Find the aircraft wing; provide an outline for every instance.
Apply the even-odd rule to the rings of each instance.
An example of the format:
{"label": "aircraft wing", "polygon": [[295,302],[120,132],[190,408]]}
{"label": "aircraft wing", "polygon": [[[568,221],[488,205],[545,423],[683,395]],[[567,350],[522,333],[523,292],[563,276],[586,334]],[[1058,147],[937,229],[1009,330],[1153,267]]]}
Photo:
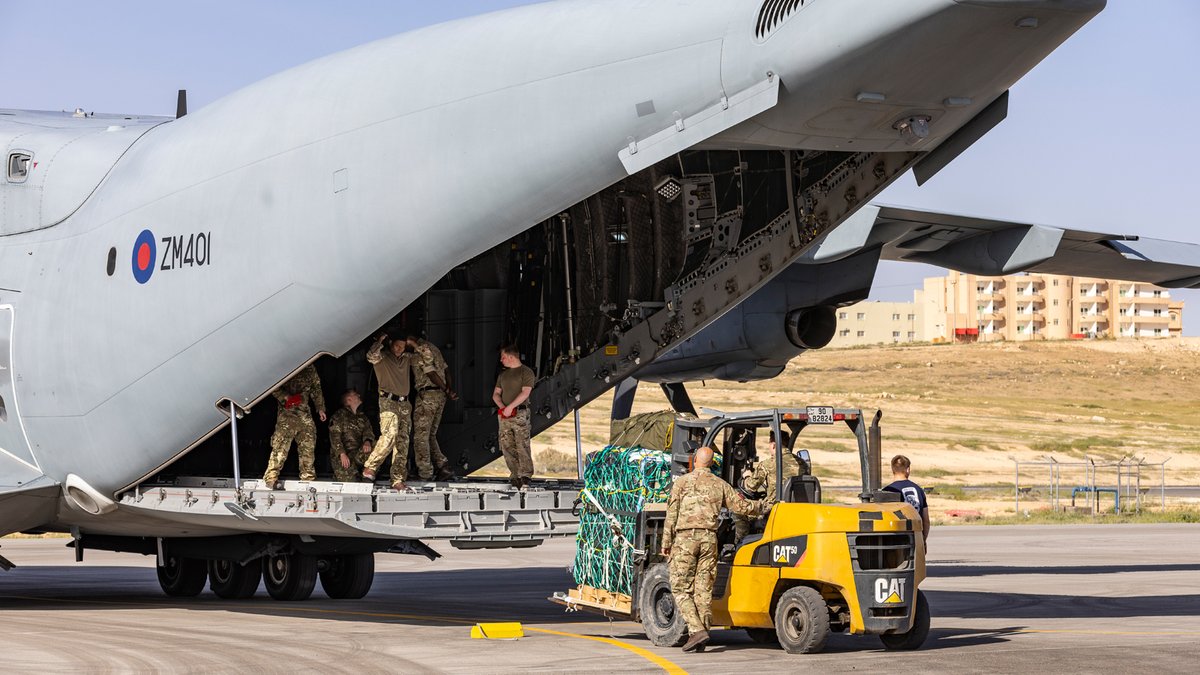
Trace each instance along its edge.
{"label": "aircraft wing", "polygon": [[805,262],[820,263],[838,259],[860,248],[881,247],[881,259],[925,263],[969,273],[993,276],[1029,271],[1045,273],[1119,279],[1151,283],[1170,288],[1200,288],[1200,244],[1187,243],[1061,228],[1052,226],[996,220],[873,204],[866,206],[831,233],[806,256]]}

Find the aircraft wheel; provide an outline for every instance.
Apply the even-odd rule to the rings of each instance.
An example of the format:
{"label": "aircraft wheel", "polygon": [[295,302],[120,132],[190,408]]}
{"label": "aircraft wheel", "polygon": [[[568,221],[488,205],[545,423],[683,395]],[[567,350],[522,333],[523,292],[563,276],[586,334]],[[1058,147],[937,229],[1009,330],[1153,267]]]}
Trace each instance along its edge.
{"label": "aircraft wheel", "polygon": [[792,654],[815,653],[822,650],[831,632],[827,605],[819,592],[812,588],[803,586],[797,586],[790,589],[783,594],[778,603],[775,614],[776,634],[781,645],[785,651]]}
{"label": "aircraft wheel", "polygon": [[319,574],[322,587],[328,597],[334,599],[360,599],[368,593],[373,582],[375,567],[375,558],[373,553],[354,554],[325,557],[326,566]]}
{"label": "aircraft wheel", "polygon": [[309,598],[315,587],[317,576],[317,557],[300,554],[281,555],[265,557],[263,564],[263,579],[268,592],[273,599],[283,601],[301,601]]}
{"label": "aircraft wheel", "polygon": [[687,635],[687,627],[682,615],[678,612],[670,586],[668,564],[660,563],[648,569],[641,582],[638,594],[638,609],[644,632],[654,645],[662,647],[679,647],[685,642]]}
{"label": "aircraft wheel", "polygon": [[226,599],[246,599],[255,595],[260,584],[262,576],[262,566],[258,564],[242,565],[232,561],[222,560],[210,560],[208,564],[208,575],[210,588],[219,597]]}
{"label": "aircraft wheel", "polygon": [[163,566],[157,566],[157,577],[163,592],[170,597],[195,597],[202,591],[207,580],[207,573],[205,561],[201,559],[175,556],[166,556]]}
{"label": "aircraft wheel", "polygon": [[885,648],[889,650],[917,650],[927,638],[930,628],[931,615],[927,600],[922,591],[918,591],[916,603],[916,613],[913,626],[910,630],[904,633],[898,633],[879,635]]}

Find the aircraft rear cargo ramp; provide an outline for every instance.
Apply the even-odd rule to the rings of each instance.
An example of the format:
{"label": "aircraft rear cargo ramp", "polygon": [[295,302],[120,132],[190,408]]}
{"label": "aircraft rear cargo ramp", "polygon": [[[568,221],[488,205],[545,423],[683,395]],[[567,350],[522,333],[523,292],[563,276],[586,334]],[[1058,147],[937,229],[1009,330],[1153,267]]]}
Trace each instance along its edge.
{"label": "aircraft rear cargo ramp", "polygon": [[573,482],[541,481],[526,493],[487,483],[429,483],[403,492],[381,489],[371,484],[287,481],[283,490],[266,490],[259,481],[246,481],[240,493],[228,478],[181,478],[166,484],[143,485],[122,495],[117,508],[126,517],[190,526],[198,536],[255,532],[308,536],[365,537],[394,540],[402,539],[443,540],[462,548],[476,548],[537,545],[547,538],[575,536],[579,518],[571,512],[580,490]]}

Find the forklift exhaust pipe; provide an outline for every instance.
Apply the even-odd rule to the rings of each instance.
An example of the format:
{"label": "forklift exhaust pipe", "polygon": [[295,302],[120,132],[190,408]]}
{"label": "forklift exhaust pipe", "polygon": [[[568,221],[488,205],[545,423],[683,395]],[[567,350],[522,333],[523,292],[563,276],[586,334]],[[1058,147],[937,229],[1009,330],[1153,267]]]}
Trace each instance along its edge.
{"label": "forklift exhaust pipe", "polygon": [[882,490],[882,475],[883,465],[881,444],[882,440],[880,422],[882,415],[882,411],[878,409],[868,430],[868,478],[867,493],[874,493]]}

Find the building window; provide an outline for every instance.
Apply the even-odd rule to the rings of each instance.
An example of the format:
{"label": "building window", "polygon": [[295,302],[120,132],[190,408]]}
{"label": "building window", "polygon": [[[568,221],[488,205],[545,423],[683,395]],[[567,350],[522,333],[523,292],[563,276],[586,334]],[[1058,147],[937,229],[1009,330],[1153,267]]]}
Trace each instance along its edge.
{"label": "building window", "polygon": [[901,315],[898,313],[893,313],[892,318],[893,321],[899,321]]}
{"label": "building window", "polygon": [[900,331],[893,331],[892,335],[894,339],[899,339],[901,334]]}
{"label": "building window", "polygon": [[1128,315],[1128,308],[1121,308],[1118,313],[1122,316],[1124,316]]}
{"label": "building window", "polygon": [[1060,320],[1056,318],[1053,321],[1053,325],[1057,326],[1060,325]]}
{"label": "building window", "polygon": [[1157,336],[1161,336],[1163,330],[1159,328],[1155,328],[1154,331],[1154,335]]}
{"label": "building window", "polygon": [[1054,307],[1055,306],[1059,306],[1059,300],[1057,299],[1053,299],[1052,303]]}
{"label": "building window", "polygon": [[1161,317],[1162,315],[1162,310],[1160,309],[1154,309],[1152,314],[1156,317]]}
{"label": "building window", "polygon": [[861,331],[857,331],[857,337],[864,337],[865,335],[865,331],[859,330]]}
{"label": "building window", "polygon": [[848,337],[850,333],[849,329],[842,329],[838,334],[842,337]]}
{"label": "building window", "polygon": [[1153,297],[1157,298],[1162,297],[1162,291],[1160,290],[1156,290],[1154,291],[1153,292]]}
{"label": "building window", "polygon": [[860,312],[856,314],[856,319],[861,321],[865,319],[865,313]]}
{"label": "building window", "polygon": [[911,331],[910,330],[907,334],[907,339],[911,341],[915,339],[915,332]]}
{"label": "building window", "polygon": [[847,313],[845,312],[839,312],[838,315],[838,319],[839,319],[843,320],[847,318]]}
{"label": "building window", "polygon": [[1052,285],[1055,287],[1059,286],[1059,280],[1057,279],[1053,279],[1052,281]]}
{"label": "building window", "polygon": [[913,314],[908,314],[907,316],[907,320],[911,321],[915,320],[915,315]]}

